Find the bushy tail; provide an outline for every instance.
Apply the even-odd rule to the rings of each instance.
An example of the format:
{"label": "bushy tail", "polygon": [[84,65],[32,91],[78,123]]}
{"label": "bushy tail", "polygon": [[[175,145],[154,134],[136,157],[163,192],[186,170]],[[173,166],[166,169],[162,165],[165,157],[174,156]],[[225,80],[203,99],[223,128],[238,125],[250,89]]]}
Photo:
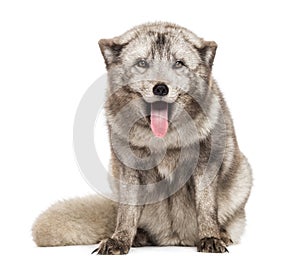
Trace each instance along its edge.
{"label": "bushy tail", "polygon": [[109,237],[113,234],[116,224],[117,204],[109,200],[96,195],[82,198],[77,198],[65,201],[61,201],[53,205],[49,208],[37,218],[33,226],[32,231],[33,239],[38,246],[55,246],[74,245],[95,244],[104,238]]}

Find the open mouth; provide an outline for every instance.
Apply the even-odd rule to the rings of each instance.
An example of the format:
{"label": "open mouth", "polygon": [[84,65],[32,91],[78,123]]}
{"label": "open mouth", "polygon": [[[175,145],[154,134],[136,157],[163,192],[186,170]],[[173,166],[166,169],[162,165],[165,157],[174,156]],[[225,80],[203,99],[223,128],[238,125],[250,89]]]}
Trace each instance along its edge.
{"label": "open mouth", "polygon": [[158,101],[151,103],[147,103],[147,112],[149,113],[149,117],[147,119],[149,120],[151,129],[153,133],[156,137],[163,138],[166,134],[168,130],[170,117],[172,108],[172,104],[162,101]]}

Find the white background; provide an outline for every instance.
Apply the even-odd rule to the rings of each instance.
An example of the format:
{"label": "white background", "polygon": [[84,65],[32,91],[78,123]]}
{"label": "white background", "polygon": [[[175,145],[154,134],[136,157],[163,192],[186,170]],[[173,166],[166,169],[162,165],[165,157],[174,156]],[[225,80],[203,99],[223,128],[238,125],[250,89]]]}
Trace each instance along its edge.
{"label": "white background", "polygon": [[[299,78],[300,45],[299,30],[300,21],[298,1],[188,1],[116,1],[28,1],[1,1],[0,8],[0,90],[0,105],[1,121],[0,125],[1,191],[0,260],[7,258],[5,263],[23,260],[34,263],[71,262],[98,263],[152,261],[179,261],[241,263],[252,263],[256,261],[300,261],[296,251],[299,247],[299,146],[300,83]],[[30,229],[35,217],[52,203],[60,199],[93,193],[80,174],[74,158],[72,142],[72,132],[74,116],[81,97],[92,82],[106,71],[97,43],[98,39],[113,37],[138,24],[155,20],[171,21],[186,27],[208,40],[215,40],[219,45],[214,66],[214,74],[231,109],[240,146],[251,162],[255,179],[253,191],[247,207],[248,225],[241,244],[230,248],[230,254],[212,255],[196,253],[194,248],[153,248],[133,249],[128,256],[110,257],[89,255],[94,246],[51,248],[36,248],[31,239]],[[107,141],[107,137],[103,135],[102,141]],[[102,155],[109,155],[104,149]]]}

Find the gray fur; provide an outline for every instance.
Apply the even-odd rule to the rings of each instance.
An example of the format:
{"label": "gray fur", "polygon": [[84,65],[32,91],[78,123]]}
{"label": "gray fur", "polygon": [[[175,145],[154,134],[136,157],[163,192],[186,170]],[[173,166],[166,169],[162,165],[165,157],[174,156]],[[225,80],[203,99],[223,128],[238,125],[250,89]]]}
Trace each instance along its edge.
{"label": "gray fur", "polygon": [[[230,114],[222,95],[211,75],[212,66],[217,46],[215,42],[205,41],[186,29],[170,23],[153,23],[137,26],[119,37],[107,40],[100,40],[99,44],[107,66],[109,82],[107,94],[106,114],[112,148],[122,152],[122,146],[129,143],[136,157],[144,158],[149,155],[148,143],[154,138],[147,117],[147,104],[159,99],[151,93],[153,86],[159,82],[164,82],[171,90],[164,100],[170,104],[175,103],[171,113],[169,130],[164,138],[164,146],[167,150],[162,161],[152,169],[144,170],[137,170],[124,165],[112,150],[111,164],[113,177],[130,184],[142,185],[156,182],[167,178],[171,184],[181,178],[174,172],[182,149],[200,145],[200,153],[196,167],[191,177],[182,188],[168,198],[156,203],[141,205],[119,203],[118,205],[94,196],[94,202],[98,199],[97,208],[89,211],[90,199],[61,203],[51,208],[38,218],[33,229],[33,236],[38,246],[46,246],[95,243],[101,240],[97,254],[127,254],[131,246],[156,245],[173,245],[196,246],[199,252],[226,252],[229,244],[238,243],[245,226],[245,213],[244,208],[251,190],[252,182],[251,169],[246,159],[239,149]],[[214,158],[223,157],[221,168],[212,163],[212,174],[216,170],[215,176],[209,185],[205,185],[205,167],[210,157],[213,134],[218,143]],[[124,106],[129,107],[130,113],[139,113],[140,117],[127,135],[126,116],[118,114]],[[189,133],[188,124],[183,118],[182,108],[188,113],[197,129],[197,133]],[[121,202],[126,200],[129,192],[116,185]],[[146,68],[137,67],[136,62],[141,59],[146,59],[149,64]],[[185,66],[176,70],[173,66],[176,60],[182,60]],[[181,142],[176,128],[185,132],[185,141]],[[82,209],[85,213],[82,219],[72,217],[72,211],[76,216]],[[64,222],[60,223],[61,232],[56,231],[59,217],[65,217]],[[143,197],[138,193],[131,193],[132,199],[137,201]],[[162,150],[159,144],[152,155],[154,159]],[[107,211],[104,218],[99,212],[105,207]],[[142,195],[160,195],[154,192]],[[110,227],[112,224],[116,227],[113,233]],[[192,157],[187,156],[183,158],[187,161]],[[128,105],[132,100],[137,103]],[[182,173],[189,168],[183,167]],[[82,232],[83,228],[89,232]]]}

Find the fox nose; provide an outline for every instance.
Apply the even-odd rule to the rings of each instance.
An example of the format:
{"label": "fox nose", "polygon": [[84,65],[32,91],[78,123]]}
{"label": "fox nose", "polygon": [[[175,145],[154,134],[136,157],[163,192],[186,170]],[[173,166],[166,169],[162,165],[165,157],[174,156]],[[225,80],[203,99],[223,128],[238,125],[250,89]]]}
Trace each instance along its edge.
{"label": "fox nose", "polygon": [[167,86],[168,85],[166,85],[162,83],[158,84],[156,84],[153,88],[153,94],[155,95],[162,96],[166,96],[168,94],[169,90]]}

